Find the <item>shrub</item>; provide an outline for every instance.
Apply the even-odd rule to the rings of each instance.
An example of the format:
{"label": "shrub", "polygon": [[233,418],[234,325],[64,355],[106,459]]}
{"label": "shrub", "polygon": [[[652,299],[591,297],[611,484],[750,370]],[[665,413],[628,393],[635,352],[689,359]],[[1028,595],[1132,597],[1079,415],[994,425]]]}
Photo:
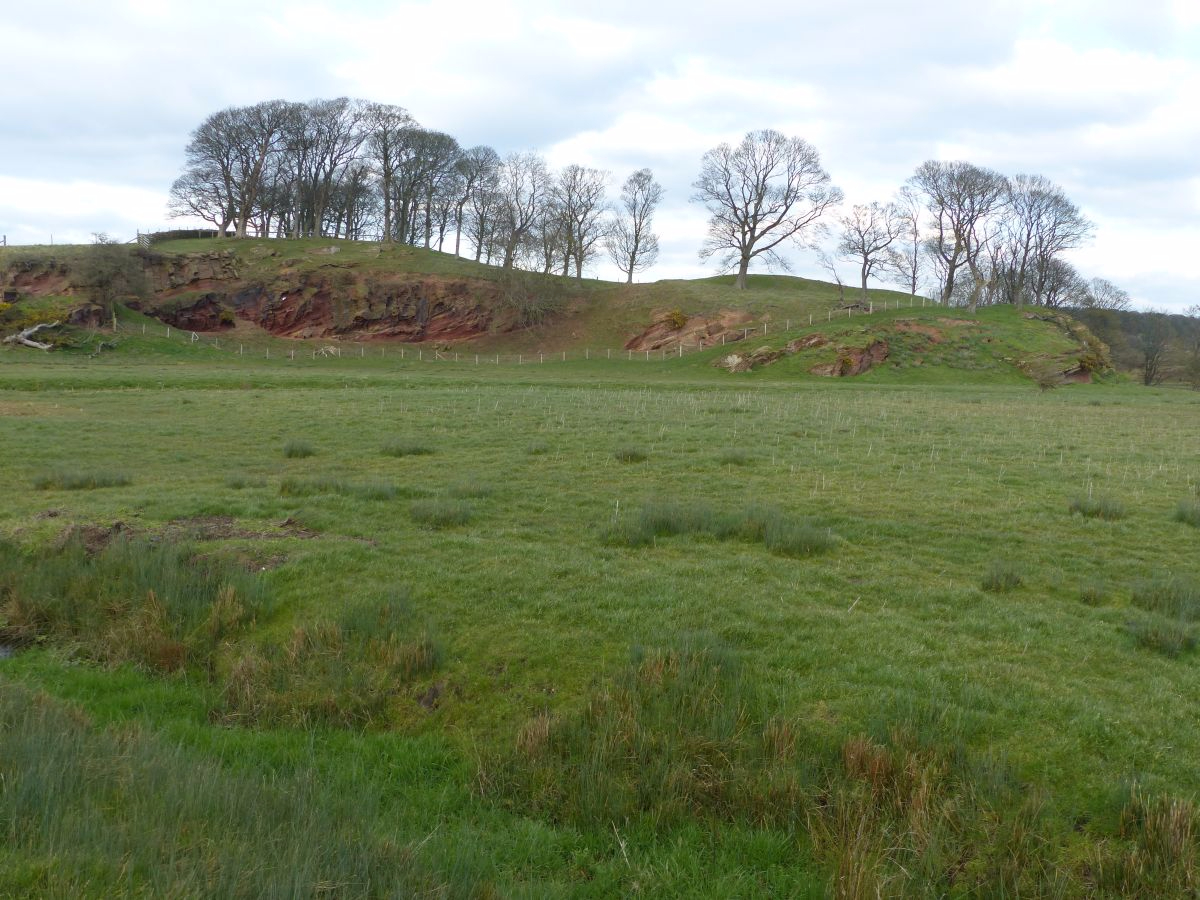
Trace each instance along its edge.
{"label": "shrub", "polygon": [[1021,586],[1024,580],[1021,570],[1014,564],[1007,561],[998,560],[993,561],[981,582],[982,590],[999,593],[1011,591]]}
{"label": "shrub", "polygon": [[1200,528],[1200,501],[1194,500],[1184,499],[1179,501],[1173,517],[1174,521],[1180,522],[1195,527]]}
{"label": "shrub", "polygon": [[383,455],[394,457],[400,457],[426,455],[430,455],[435,451],[426,445],[411,439],[394,439],[385,443],[381,449]]}
{"label": "shrub", "polygon": [[688,315],[678,308],[674,308],[665,316],[664,321],[672,330],[678,331],[685,327],[689,319]]}
{"label": "shrub", "polygon": [[630,446],[626,446],[617,449],[613,454],[614,458],[620,462],[627,463],[633,463],[645,461],[648,457],[648,453],[642,448]]}
{"label": "shrub", "polygon": [[426,527],[438,529],[464,525],[470,522],[474,514],[474,508],[468,501],[432,498],[414,501],[410,507],[410,517],[417,523]]}
{"label": "shrub", "polygon": [[43,473],[33,479],[33,488],[40,490],[87,490],[111,487],[128,486],[132,481],[126,473],[113,471],[75,470],[59,469],[51,472]]}
{"label": "shrub", "polygon": [[283,447],[283,455],[287,458],[307,458],[315,455],[315,449],[311,443],[304,440],[293,439],[286,442]]}
{"label": "shrub", "polygon": [[1089,518],[1098,518],[1111,521],[1123,518],[1126,513],[1122,502],[1109,498],[1096,498],[1090,497],[1075,497],[1070,504],[1070,512]]}

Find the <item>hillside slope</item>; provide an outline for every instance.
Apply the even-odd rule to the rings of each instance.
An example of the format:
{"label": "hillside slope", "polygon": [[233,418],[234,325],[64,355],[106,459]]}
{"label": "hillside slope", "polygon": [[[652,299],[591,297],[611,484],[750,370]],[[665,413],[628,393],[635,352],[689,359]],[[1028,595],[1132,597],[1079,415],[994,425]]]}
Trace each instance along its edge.
{"label": "hillside slope", "polygon": [[[236,331],[240,341],[254,335],[317,340],[394,341],[488,353],[587,352],[588,347],[660,355],[700,351],[705,361],[735,373],[767,371],[767,377],[858,376],[873,372],[931,380],[944,369],[948,378],[1032,378],[1044,384],[1087,379],[1110,368],[1107,347],[1067,316],[994,309],[972,319],[897,292],[874,289],[867,294],[804,278],[752,275],[747,291],[734,291],[731,276],[630,285],[501,269],[440,252],[404,246],[310,239],[306,240],[174,241],[146,250],[126,248],[141,261],[147,288],[141,297],[126,297],[129,306],[176,328],[199,332]],[[77,325],[98,327],[101,310],[87,306],[78,275],[88,247],[14,248],[0,252],[0,285],[12,300],[8,326],[42,315],[65,317],[73,306]]]}

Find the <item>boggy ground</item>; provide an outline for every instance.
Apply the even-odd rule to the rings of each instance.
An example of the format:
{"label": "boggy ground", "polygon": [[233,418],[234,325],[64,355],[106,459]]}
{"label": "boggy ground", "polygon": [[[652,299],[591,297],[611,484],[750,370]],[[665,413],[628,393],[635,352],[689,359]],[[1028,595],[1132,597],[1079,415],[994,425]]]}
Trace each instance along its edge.
{"label": "boggy ground", "polygon": [[[21,650],[0,662],[1,893],[52,894],[578,896],[980,894],[1135,896],[1148,885],[1177,896],[1196,888],[1197,657],[1184,640],[1195,618],[1200,532],[1175,512],[1197,499],[1200,398],[1192,392],[1094,385],[1039,392],[1033,385],[822,382],[728,375],[703,362],[548,364],[515,368],[361,359],[243,364],[196,356],[77,360],[0,356],[4,628],[20,630]],[[39,618],[37,584],[127,584],[95,611],[84,593]],[[810,553],[781,551],[762,537],[759,521],[829,537]],[[191,593],[155,571],[204,572],[210,593]],[[1119,515],[1090,515],[1089,498]],[[62,538],[73,527],[95,547]]]}

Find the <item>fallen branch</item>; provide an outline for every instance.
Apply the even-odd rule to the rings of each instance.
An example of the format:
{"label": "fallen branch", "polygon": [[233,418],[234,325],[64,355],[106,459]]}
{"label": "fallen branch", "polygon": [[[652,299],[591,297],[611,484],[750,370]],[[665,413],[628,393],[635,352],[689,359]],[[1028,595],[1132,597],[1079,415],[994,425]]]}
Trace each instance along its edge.
{"label": "fallen branch", "polygon": [[52,323],[41,323],[30,327],[3,339],[3,343],[16,344],[46,351],[52,350],[54,345],[34,340],[32,336],[44,329],[48,329],[58,327],[60,323],[56,321]]}

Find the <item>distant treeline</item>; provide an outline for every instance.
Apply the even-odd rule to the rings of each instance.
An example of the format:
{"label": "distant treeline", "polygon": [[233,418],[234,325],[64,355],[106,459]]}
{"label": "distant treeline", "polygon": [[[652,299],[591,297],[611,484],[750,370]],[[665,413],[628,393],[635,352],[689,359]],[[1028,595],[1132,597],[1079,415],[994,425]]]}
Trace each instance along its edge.
{"label": "distant treeline", "polygon": [[1144,383],[1149,385],[1170,381],[1185,381],[1200,390],[1200,306],[1194,306],[1187,315],[1123,310],[1081,308],[1072,310],[1073,314],[1111,348],[1115,363],[1120,367],[1139,372]]}

